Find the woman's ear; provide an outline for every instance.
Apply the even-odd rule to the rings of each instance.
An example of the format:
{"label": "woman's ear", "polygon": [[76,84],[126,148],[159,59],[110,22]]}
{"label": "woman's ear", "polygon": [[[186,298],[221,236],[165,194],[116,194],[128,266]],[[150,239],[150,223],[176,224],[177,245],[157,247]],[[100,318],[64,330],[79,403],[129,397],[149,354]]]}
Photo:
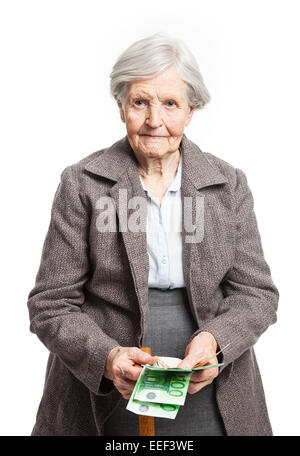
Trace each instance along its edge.
{"label": "woman's ear", "polygon": [[125,116],[124,111],[122,106],[122,102],[121,104],[120,100],[117,101],[120,113],[120,115],[122,122],[126,123],[125,122]]}
{"label": "woman's ear", "polygon": [[187,117],[185,122],[185,126],[188,126],[192,118],[193,114],[195,110],[195,107],[194,106],[190,106],[189,109],[189,113],[188,111]]}

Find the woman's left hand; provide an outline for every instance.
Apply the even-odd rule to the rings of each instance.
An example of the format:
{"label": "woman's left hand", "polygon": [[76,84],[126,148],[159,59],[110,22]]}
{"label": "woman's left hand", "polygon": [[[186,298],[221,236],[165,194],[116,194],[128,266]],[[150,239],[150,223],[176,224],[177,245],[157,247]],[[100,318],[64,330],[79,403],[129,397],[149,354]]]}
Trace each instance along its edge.
{"label": "woman's left hand", "polygon": [[[177,367],[181,368],[190,369],[194,367],[198,363],[211,365],[218,364],[218,360],[216,356],[217,342],[211,333],[203,331],[193,338],[193,339],[186,348],[185,357]],[[213,382],[214,378],[216,378],[219,372],[219,367],[205,369],[194,373],[193,373],[191,377],[188,389],[188,393],[193,394],[199,391],[207,385]]]}

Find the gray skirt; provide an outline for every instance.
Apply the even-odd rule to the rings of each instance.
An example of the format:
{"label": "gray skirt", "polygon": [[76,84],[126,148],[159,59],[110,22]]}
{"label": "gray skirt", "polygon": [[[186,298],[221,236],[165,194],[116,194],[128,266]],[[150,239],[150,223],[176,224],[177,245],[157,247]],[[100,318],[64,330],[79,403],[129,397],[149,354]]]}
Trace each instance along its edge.
{"label": "gray skirt", "polygon": [[[165,291],[155,288],[149,288],[148,302],[149,306],[149,315],[143,345],[151,347],[153,355],[170,356],[183,359],[188,340],[197,329],[196,324],[189,307],[186,288],[169,289]],[[155,418],[155,436],[227,436],[215,397],[215,381],[195,394],[187,394],[185,405],[180,407],[175,420],[163,418]],[[138,415],[126,410],[127,400],[122,397],[119,403],[102,427],[106,436],[139,436],[139,420]]]}

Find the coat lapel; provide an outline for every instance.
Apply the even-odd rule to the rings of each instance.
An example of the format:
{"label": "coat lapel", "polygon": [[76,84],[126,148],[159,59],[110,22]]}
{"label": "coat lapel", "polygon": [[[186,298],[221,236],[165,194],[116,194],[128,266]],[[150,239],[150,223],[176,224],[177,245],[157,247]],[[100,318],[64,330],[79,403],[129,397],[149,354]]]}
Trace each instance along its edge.
{"label": "coat lapel", "polygon": [[[184,277],[191,310],[195,319],[199,326],[201,317],[196,309],[196,304],[199,310],[199,305],[197,296],[194,290],[195,284],[191,277],[193,266],[197,265],[202,270],[209,271],[210,267],[207,256],[205,253],[205,233],[207,230],[207,212],[209,209],[203,189],[207,187],[227,183],[228,181],[224,175],[215,167],[209,162],[205,155],[196,144],[189,140],[183,134],[181,145],[183,152],[182,181],[181,193],[182,199],[182,237],[183,267]],[[204,232],[202,241],[194,243],[187,241],[193,233],[187,230],[184,218],[187,214],[184,209],[187,199],[192,200],[192,214],[188,214],[194,224],[196,220],[196,202],[198,197],[202,197],[204,202],[204,210],[201,214]]]}
{"label": "coat lapel", "polygon": [[[209,186],[223,184],[228,182],[225,176],[209,162],[205,155],[198,147],[183,134],[181,143],[182,155],[182,185],[181,189],[182,199],[182,231],[183,253],[183,266],[185,282],[192,312],[196,321],[200,322],[195,309],[195,298],[193,294],[193,284],[191,276],[193,253],[197,251],[197,263],[205,267],[205,256],[204,239],[200,244],[185,242],[192,233],[186,230],[184,219],[184,208],[185,198],[189,197],[192,202],[192,220],[196,220],[196,203],[197,197],[202,196],[201,190]],[[144,197],[145,194],[138,175],[138,163],[126,135],[85,166],[86,170],[115,182],[110,189],[110,194],[114,201],[118,217],[120,230],[120,219],[126,215],[130,216],[135,209],[127,210],[127,205],[129,200],[134,197]],[[132,274],[138,299],[143,317],[143,323],[147,322],[148,310],[148,285],[149,263],[147,251],[147,240],[145,227],[141,226],[141,232],[121,231]],[[205,213],[207,209],[204,204],[204,232],[205,230]],[[124,197],[120,199],[120,191]]]}
{"label": "coat lapel", "polygon": [[[147,249],[146,226],[140,225],[141,232],[133,232],[128,227],[127,231],[123,231],[122,235],[130,266],[143,318],[144,325],[148,315],[148,286],[149,264]],[[126,161],[127,167],[125,172],[121,176],[117,183],[110,189],[110,193],[115,202],[119,223],[121,216],[128,221],[137,209],[128,207],[128,202],[136,197],[140,197],[145,198],[145,194],[140,182],[136,163]],[[124,196],[123,199],[120,199],[121,192]],[[143,218],[146,222],[146,217]]]}
{"label": "coat lapel", "polygon": [[110,196],[113,198],[117,214],[119,225],[126,251],[142,316],[142,325],[144,326],[147,320],[148,312],[148,286],[149,264],[147,249],[146,227],[141,225],[141,232],[133,232],[129,229],[122,231],[120,220],[125,218],[129,219],[131,215],[135,212],[135,209],[128,209],[128,202],[135,197],[145,197],[145,193],[139,179],[138,168],[138,163],[128,140],[127,135],[124,138],[114,144],[91,162],[84,167],[88,171],[111,180],[115,182],[109,190]]}

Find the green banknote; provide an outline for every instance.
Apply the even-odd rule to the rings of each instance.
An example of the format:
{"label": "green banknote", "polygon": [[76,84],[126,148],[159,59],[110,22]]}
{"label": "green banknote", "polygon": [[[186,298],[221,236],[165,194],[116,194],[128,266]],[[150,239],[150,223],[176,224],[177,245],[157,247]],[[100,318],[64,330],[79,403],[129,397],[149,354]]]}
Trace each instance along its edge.
{"label": "green banknote", "polygon": [[174,404],[152,403],[147,401],[147,402],[140,401],[135,399],[135,394],[139,387],[139,382],[147,368],[145,365],[140,374],[128,403],[126,409],[134,413],[141,415],[172,419],[176,419],[175,418],[180,407],[179,405]]}
{"label": "green banknote", "polygon": [[163,404],[169,404],[184,405],[185,400],[192,372],[191,369],[187,372],[181,369],[177,370],[177,372],[170,371],[169,369],[151,368],[147,365],[145,365],[137,382],[135,391],[134,392],[134,399],[139,401]]}
{"label": "green banknote", "polygon": [[195,371],[221,366],[224,364],[209,365],[191,369],[183,369],[175,367],[182,361],[178,358],[166,357],[159,357],[159,361],[152,365],[144,365],[137,381],[134,389],[126,408],[131,411],[137,414],[164,418],[175,419],[180,405],[184,405],[189,384],[192,373]]}
{"label": "green banknote", "polygon": [[175,418],[180,407],[179,405],[171,404],[163,404],[147,402],[144,402],[136,400],[131,397],[127,405],[126,409],[134,413],[141,415],[172,419],[176,419]]}

